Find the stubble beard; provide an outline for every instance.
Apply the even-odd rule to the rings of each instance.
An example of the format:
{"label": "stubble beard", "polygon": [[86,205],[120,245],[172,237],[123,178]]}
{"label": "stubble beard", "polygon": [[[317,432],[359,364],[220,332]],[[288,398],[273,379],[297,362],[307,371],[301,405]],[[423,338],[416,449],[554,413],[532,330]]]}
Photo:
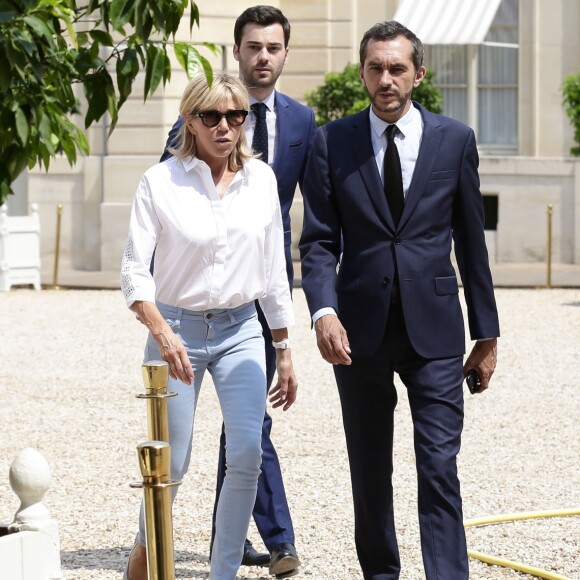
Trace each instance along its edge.
{"label": "stubble beard", "polygon": [[275,70],[270,67],[270,76],[261,78],[259,73],[255,71],[255,67],[251,69],[244,69],[240,71],[240,77],[247,89],[271,89],[273,90],[282,71],[282,68]]}
{"label": "stubble beard", "polygon": [[[396,89],[392,88],[387,91],[379,89],[372,95],[365,84],[365,90],[370,99],[374,109],[378,112],[392,114],[404,110],[407,104],[411,99],[412,91],[401,94]],[[396,95],[396,100],[387,104],[380,102],[379,95],[387,92],[392,95]]]}

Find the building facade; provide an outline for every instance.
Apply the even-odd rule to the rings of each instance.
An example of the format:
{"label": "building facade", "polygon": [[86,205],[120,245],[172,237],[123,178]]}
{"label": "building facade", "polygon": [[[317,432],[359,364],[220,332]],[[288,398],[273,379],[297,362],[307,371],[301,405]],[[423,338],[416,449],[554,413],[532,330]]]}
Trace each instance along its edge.
{"label": "building facade", "polygon": [[[289,60],[279,83],[280,90],[299,100],[321,83],[327,71],[341,71],[347,63],[358,62],[358,44],[365,30],[378,21],[395,18],[408,25],[426,44],[426,66],[436,71],[435,83],[445,92],[445,113],[474,127],[480,149],[480,176],[486,211],[486,230],[491,262],[536,262],[546,260],[547,204],[553,206],[552,261],[580,264],[580,160],[568,154],[574,144],[572,127],[563,109],[561,87],[565,76],[580,72],[580,0],[332,0],[282,0],[269,2],[282,10],[292,23]],[[63,158],[52,162],[49,173],[35,169],[20,177],[15,186],[16,195],[9,202],[9,214],[23,214],[30,203],[38,203],[42,230],[42,260],[53,260],[57,204],[63,204],[60,265],[81,270],[119,270],[133,197],[140,175],[160,158],[169,129],[176,120],[180,96],[188,80],[175,60],[170,84],[143,103],[142,78],[138,78],[133,95],[123,107],[114,133],[107,139],[108,126],[106,120],[87,130],[92,152],[71,169]],[[198,0],[200,29],[194,29],[191,40],[185,20],[179,40],[210,41],[222,46],[222,55],[208,57],[216,70],[238,71],[232,55],[234,20],[244,9],[258,2]],[[301,224],[302,202],[298,194],[293,210],[294,241],[298,240]]]}

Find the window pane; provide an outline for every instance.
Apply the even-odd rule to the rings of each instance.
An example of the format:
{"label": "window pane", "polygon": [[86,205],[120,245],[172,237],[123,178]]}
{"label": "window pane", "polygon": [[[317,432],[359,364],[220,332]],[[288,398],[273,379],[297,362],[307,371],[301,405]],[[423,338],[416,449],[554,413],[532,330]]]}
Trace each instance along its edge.
{"label": "window pane", "polygon": [[517,146],[518,127],[517,110],[517,89],[480,89],[479,94],[478,142],[483,145],[502,145]]}
{"label": "window pane", "polygon": [[469,123],[467,107],[467,89],[450,89],[443,88],[442,90],[444,97],[443,110],[443,114],[457,120],[467,124]]}
{"label": "window pane", "polygon": [[443,110],[444,114],[457,120],[468,123],[467,101],[467,68],[466,47],[462,45],[431,45],[425,47],[425,59],[426,67],[434,71],[435,75],[434,83],[444,94]]}
{"label": "window pane", "polygon": [[497,13],[486,37],[485,42],[515,43],[516,47],[478,46],[478,143],[492,153],[517,151],[518,141],[518,0],[502,0]]}
{"label": "window pane", "polygon": [[513,48],[487,46],[483,45],[478,48],[479,58],[479,84],[510,85],[516,85],[518,80],[518,50]]}
{"label": "window pane", "polygon": [[467,75],[466,50],[464,45],[433,45],[425,47],[425,59],[426,67],[432,69],[435,73],[435,77],[437,86],[443,86],[449,84],[467,83]]}

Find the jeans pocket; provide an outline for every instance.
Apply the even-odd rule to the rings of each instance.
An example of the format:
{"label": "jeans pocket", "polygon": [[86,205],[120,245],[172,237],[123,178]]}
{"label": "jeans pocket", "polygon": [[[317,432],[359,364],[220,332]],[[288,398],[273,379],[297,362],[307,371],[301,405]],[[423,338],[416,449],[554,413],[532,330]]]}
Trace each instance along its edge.
{"label": "jeans pocket", "polygon": [[169,327],[176,333],[180,326],[180,319],[179,319],[172,317],[166,317],[165,320]]}

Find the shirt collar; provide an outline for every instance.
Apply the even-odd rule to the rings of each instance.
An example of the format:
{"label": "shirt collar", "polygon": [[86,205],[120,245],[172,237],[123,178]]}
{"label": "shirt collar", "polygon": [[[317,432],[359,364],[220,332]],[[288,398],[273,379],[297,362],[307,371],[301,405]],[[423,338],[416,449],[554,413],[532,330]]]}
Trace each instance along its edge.
{"label": "shirt collar", "polygon": [[[197,171],[201,171],[203,167],[207,167],[209,171],[209,166],[204,162],[198,158],[194,156],[190,156],[181,159],[185,172],[188,172],[194,169]],[[238,172],[241,177],[245,177],[247,170],[247,161]]]}
{"label": "shirt collar", "polygon": [[[418,122],[421,123],[421,118],[419,110],[411,103],[411,107],[409,109],[396,123],[398,129],[404,137],[409,131],[411,126]],[[370,123],[372,129],[378,137],[382,136],[389,124],[377,116],[371,105],[370,110]]]}
{"label": "shirt collar", "polygon": [[191,156],[187,157],[181,158],[181,161],[186,172],[188,172],[193,169],[202,162],[201,161],[201,160],[194,156]]}
{"label": "shirt collar", "polygon": [[272,91],[263,101],[259,101],[256,99],[251,95],[250,94],[249,99],[250,105],[251,105],[257,102],[261,102],[265,104],[267,107],[269,111],[274,111],[275,99],[275,95],[276,91],[272,89]]}

